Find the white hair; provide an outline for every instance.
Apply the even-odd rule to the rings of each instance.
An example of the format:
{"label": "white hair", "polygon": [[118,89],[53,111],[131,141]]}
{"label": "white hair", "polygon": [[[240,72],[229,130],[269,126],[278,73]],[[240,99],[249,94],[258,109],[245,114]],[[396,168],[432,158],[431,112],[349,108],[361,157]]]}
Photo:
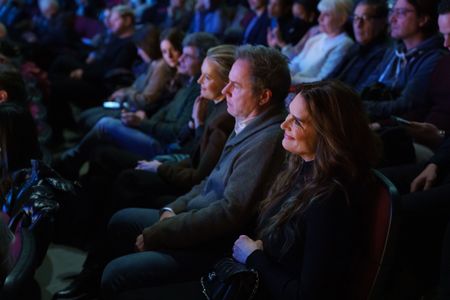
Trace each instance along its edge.
{"label": "white hair", "polygon": [[45,11],[51,8],[51,7],[55,7],[57,9],[59,8],[59,4],[57,0],[39,0],[38,3],[39,7],[41,11]]}
{"label": "white hair", "polygon": [[321,0],[318,5],[317,7],[320,12],[324,12],[324,11],[333,13],[337,15],[343,15],[347,18],[352,12],[353,6],[354,5],[353,0]]}

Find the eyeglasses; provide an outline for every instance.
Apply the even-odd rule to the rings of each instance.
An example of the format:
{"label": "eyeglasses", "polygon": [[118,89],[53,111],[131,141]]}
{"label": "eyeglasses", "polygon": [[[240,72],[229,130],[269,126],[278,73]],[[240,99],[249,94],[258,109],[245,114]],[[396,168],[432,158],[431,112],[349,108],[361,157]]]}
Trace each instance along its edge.
{"label": "eyeglasses", "polygon": [[356,15],[352,15],[351,17],[350,15],[350,19],[353,23],[357,23],[361,22],[364,23],[373,21],[375,19],[381,18],[377,16],[361,15],[362,16]]}
{"label": "eyeglasses", "polygon": [[414,9],[402,8],[394,8],[389,10],[389,16],[394,16],[404,18],[409,13],[415,12],[415,10]]}

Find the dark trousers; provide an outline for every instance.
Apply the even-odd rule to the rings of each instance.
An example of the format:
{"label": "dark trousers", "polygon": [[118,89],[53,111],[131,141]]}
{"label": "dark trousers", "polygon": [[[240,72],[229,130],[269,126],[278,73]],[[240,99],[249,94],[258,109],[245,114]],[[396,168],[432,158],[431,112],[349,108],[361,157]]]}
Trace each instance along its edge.
{"label": "dark trousers", "polygon": [[89,209],[91,227],[97,229],[87,233],[90,235],[89,242],[90,246],[85,264],[86,268],[101,266],[109,260],[102,255],[107,244],[105,237],[107,225],[112,215],[122,209],[131,207],[150,208],[159,208],[171,202],[175,199],[174,189],[158,177],[158,175],[143,171],[138,171],[134,170],[138,160],[142,160],[141,156],[113,147],[102,147],[96,149],[91,157],[89,174],[83,179],[84,183],[84,197],[83,201]]}
{"label": "dark trousers", "polygon": [[122,293],[140,288],[160,286],[172,283],[196,280],[211,268],[214,263],[223,256],[221,251],[204,248],[170,251],[155,251],[135,252],[135,245],[136,237],[142,233],[143,229],[159,221],[159,210],[130,208],[119,211],[113,216],[108,226],[108,239],[113,242],[114,256],[118,257],[110,262],[104,270],[101,282],[102,296],[106,299],[115,299]]}

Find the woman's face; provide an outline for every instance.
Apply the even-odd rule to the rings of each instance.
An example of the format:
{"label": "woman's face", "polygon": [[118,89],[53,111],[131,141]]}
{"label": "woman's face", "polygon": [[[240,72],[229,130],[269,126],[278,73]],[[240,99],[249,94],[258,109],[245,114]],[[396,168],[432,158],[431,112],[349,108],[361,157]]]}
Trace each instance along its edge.
{"label": "woman's face", "polygon": [[181,56],[181,52],[180,52],[175,48],[173,46],[170,41],[166,40],[163,40],[160,45],[161,50],[163,58],[168,65],[173,68],[177,67],[179,58]]}
{"label": "woman's face", "polygon": [[289,107],[289,114],[281,125],[281,127],[284,131],[284,137],[282,143],[284,149],[291,153],[301,156],[306,161],[314,161],[317,143],[317,132],[313,126],[312,127],[311,119],[306,102],[301,94],[298,94],[290,104]]}
{"label": "woman's face", "polygon": [[340,16],[333,12],[329,11],[322,11],[320,14],[318,19],[319,25],[321,32],[322,32],[328,35],[333,36],[340,34],[343,30],[343,26],[345,22],[345,21],[342,16]]}
{"label": "woman's face", "polygon": [[203,98],[211,100],[217,100],[224,97],[223,96],[220,91],[226,86],[226,82],[221,79],[219,75],[217,64],[207,58],[205,58],[202,64],[201,69],[201,75],[197,82],[201,85],[201,89],[200,93]]}

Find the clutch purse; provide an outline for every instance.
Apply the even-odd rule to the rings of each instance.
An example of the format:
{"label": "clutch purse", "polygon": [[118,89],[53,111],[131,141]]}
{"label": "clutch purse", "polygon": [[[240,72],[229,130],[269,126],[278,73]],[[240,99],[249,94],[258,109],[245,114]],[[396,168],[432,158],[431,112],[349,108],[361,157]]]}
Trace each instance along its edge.
{"label": "clutch purse", "polygon": [[231,258],[224,258],[215,264],[212,270],[206,275],[201,277],[202,292],[208,300],[246,300],[255,299],[259,285],[259,276],[257,271],[246,266],[238,262]]}

